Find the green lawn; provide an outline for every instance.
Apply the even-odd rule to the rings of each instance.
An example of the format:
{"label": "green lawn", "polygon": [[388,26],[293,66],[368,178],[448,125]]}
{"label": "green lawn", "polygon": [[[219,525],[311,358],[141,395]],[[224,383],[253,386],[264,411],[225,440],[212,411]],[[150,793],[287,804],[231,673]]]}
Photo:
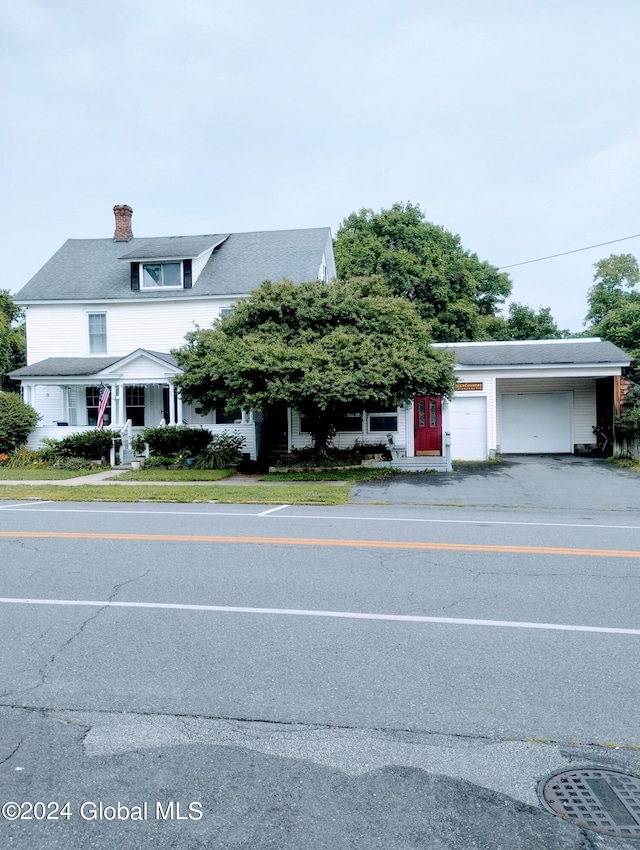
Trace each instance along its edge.
{"label": "green lawn", "polygon": [[388,468],[372,468],[364,467],[358,468],[324,470],[317,472],[281,472],[271,473],[261,476],[261,480],[270,482],[305,481],[342,481],[353,482],[397,474],[400,470]]}
{"label": "green lawn", "polygon": [[171,469],[157,468],[143,469],[136,471],[127,471],[117,476],[118,481],[174,481],[178,482],[185,481],[217,481],[231,476],[235,473],[235,469],[212,470],[196,469],[188,468]]}
{"label": "green lawn", "polygon": [[3,486],[0,482],[0,500],[21,501],[25,500],[132,502],[146,501],[191,503],[196,502],[283,504],[333,505],[348,503],[350,486],[346,484],[341,486],[317,484],[285,486],[252,485],[222,486],[210,485],[182,486],[178,483],[170,486],[152,486],[85,485],[73,486],[21,485]]}
{"label": "green lawn", "polygon": [[35,465],[35,466],[11,468],[0,468],[0,481],[5,480],[61,480],[79,477],[92,474],[105,470],[101,467],[97,467],[90,470],[75,470],[55,469],[47,466]]}

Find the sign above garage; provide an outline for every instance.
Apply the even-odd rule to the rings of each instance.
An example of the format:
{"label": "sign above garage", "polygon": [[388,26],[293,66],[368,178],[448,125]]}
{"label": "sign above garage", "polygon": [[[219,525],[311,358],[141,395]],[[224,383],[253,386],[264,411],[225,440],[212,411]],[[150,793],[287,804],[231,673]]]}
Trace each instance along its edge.
{"label": "sign above garage", "polygon": [[455,384],[455,391],[479,391],[483,390],[483,382],[463,382]]}

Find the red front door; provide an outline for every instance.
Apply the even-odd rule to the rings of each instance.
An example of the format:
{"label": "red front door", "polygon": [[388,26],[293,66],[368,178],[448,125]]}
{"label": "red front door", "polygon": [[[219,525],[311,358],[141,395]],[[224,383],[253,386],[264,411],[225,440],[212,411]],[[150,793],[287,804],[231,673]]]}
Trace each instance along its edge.
{"label": "red front door", "polygon": [[416,456],[425,455],[441,455],[442,451],[442,402],[440,397],[417,397],[414,401],[414,426],[415,452]]}

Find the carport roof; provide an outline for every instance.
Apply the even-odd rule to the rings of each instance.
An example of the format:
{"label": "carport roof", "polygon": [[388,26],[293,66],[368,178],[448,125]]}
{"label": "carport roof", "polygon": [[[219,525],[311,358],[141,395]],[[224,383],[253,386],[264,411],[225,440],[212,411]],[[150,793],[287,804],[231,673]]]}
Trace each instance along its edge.
{"label": "carport roof", "polygon": [[503,342],[437,343],[436,347],[446,348],[455,352],[456,362],[461,366],[486,367],[497,367],[534,365],[594,365],[598,364],[624,366],[629,365],[631,358],[624,351],[608,341],[603,341],[599,338],[583,338],[572,340],[554,340]]}

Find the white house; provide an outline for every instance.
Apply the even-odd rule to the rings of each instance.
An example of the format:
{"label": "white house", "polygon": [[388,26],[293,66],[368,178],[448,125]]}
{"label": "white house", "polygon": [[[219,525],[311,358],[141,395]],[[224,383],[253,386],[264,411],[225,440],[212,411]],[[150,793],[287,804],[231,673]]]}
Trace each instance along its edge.
{"label": "white house", "polygon": [[104,425],[134,433],[147,426],[184,423],[203,426],[214,432],[231,429],[245,436],[245,451],[255,460],[260,436],[259,416],[250,411],[237,411],[228,416],[222,409],[204,414],[197,404],[185,405],[172,384],[180,370],[169,352],[185,343],[185,334],[197,327],[207,327],[266,280],[299,282],[334,279],[336,272],[330,228],[191,236],[138,238],[133,237],[130,206],[116,206],[114,238],[69,240],[14,297],[26,313],[27,366],[11,373],[21,384],[23,397],[42,417],[30,440],[30,447],[39,447],[45,437],[58,438],[96,426],[99,386],[104,383],[112,391]]}
{"label": "white house", "polygon": [[[285,450],[310,445],[309,425],[294,410],[274,409],[263,414],[246,411],[204,413],[198,404],[183,403],[173,384],[180,370],[169,352],[183,344],[187,331],[209,325],[266,280],[332,280],[336,275],[330,228],[178,237],[133,238],[130,206],[115,206],[115,238],[69,240],[14,298],[27,312],[27,366],[11,373],[21,384],[23,395],[42,417],[29,442],[35,449],[44,439],[95,427],[100,383],[110,387],[111,399],[104,424],[131,434],[147,426],[184,423],[203,426],[214,432],[231,429],[245,436],[245,451],[255,460],[262,435]],[[458,383],[453,399],[419,398],[396,410],[378,410],[344,418],[334,442],[340,448],[354,443],[391,445],[394,465],[449,469],[451,459],[483,460],[497,453],[552,453],[589,451],[613,436],[613,419],[623,394],[622,372],[631,359],[613,344],[596,339],[542,341],[446,344],[455,352]]]}

